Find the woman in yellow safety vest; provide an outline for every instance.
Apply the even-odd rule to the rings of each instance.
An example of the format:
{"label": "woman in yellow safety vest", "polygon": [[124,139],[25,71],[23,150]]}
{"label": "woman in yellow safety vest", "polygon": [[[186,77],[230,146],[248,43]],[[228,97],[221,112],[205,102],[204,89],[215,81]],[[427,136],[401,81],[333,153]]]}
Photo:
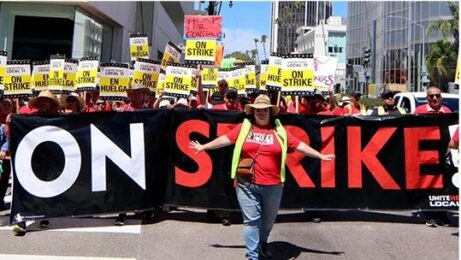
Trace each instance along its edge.
{"label": "woman in yellow safety vest", "polygon": [[[266,95],[261,94],[255,100],[254,104],[245,105],[245,111],[249,118],[245,120],[228,133],[219,137],[212,141],[203,145],[196,141],[191,141],[190,148],[195,149],[197,153],[208,150],[220,148],[235,144],[232,162],[231,177],[237,177],[237,184],[236,191],[244,222],[244,237],[248,259],[258,259],[258,257],[271,257],[267,241],[278,211],[283,191],[282,184],[285,180],[285,163],[288,151],[298,151],[308,156],[324,160],[331,160],[335,158],[334,154],[321,154],[285,130],[279,120],[274,117],[278,112],[279,108],[271,104],[270,98]],[[239,174],[237,170],[240,160],[249,158],[253,159],[252,169],[246,174]]]}

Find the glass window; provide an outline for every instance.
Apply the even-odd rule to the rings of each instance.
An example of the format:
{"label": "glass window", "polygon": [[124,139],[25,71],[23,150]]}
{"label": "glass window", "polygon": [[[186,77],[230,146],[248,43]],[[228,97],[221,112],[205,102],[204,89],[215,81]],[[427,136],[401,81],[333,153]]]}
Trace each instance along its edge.
{"label": "glass window", "polygon": [[76,10],[75,15],[74,34],[72,56],[73,58],[92,57],[101,57],[101,53],[103,36],[103,26],[78,10]]}

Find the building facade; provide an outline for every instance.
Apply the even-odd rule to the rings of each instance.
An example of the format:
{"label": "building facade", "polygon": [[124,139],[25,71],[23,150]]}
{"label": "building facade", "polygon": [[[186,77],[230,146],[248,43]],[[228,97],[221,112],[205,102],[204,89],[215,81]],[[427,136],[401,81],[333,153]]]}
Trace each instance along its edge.
{"label": "building facade", "polygon": [[15,59],[48,60],[51,54],[64,54],[68,57],[79,58],[86,56],[97,56],[103,61],[130,62],[129,39],[131,33],[146,33],[149,39],[150,57],[154,59],[161,59],[167,42],[182,43],[184,15],[192,13],[199,5],[193,2],[130,2],[108,2],[81,2],[0,2],[0,49],[8,51],[8,59]]}
{"label": "building facade", "polygon": [[345,89],[346,75],[346,21],[343,17],[330,16],[327,20],[325,25],[321,20],[320,24],[314,27],[302,26],[297,29],[298,36],[296,40],[296,44],[295,53],[306,53],[325,56],[336,57],[338,62],[336,72],[336,83],[340,84],[341,88]]}
{"label": "building facade", "polygon": [[330,1],[317,2],[313,1],[280,1],[272,3],[271,26],[271,52],[290,53],[294,52],[296,39],[298,37],[296,30],[301,26],[315,26],[319,24],[319,21],[325,20],[332,15],[332,2]]}
{"label": "building facade", "polygon": [[[436,20],[453,18],[446,2],[427,2],[405,1],[393,2],[349,2],[347,18],[347,47],[346,54],[348,63],[347,76],[349,85],[356,89],[363,89],[366,83],[372,83],[374,87],[371,94],[375,94],[384,88],[395,87],[412,91],[419,91],[424,90],[424,82],[427,82],[425,59],[429,51],[429,45],[441,39],[440,33],[435,31],[427,35],[427,29],[431,23]],[[370,63],[364,62],[364,52],[368,48],[371,52]],[[365,72],[366,82],[357,79],[361,69]]]}

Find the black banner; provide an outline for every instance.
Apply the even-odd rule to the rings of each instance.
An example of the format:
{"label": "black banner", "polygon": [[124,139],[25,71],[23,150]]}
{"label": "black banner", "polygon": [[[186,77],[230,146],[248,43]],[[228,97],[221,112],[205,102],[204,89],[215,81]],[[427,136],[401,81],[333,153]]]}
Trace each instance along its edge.
{"label": "black banner", "polygon": [[[12,216],[19,213],[26,218],[86,215],[146,209],[165,204],[184,206],[223,209],[238,209],[233,182],[230,178],[230,165],[233,146],[198,154],[188,147],[191,139],[204,143],[226,133],[245,118],[242,112],[191,110],[155,110],[115,113],[94,113],[75,115],[49,116],[32,116],[14,115],[11,125],[11,144],[14,173]],[[448,126],[458,124],[458,114],[388,117],[349,117],[305,116],[285,114],[279,116],[286,129],[314,148],[325,153],[336,153],[336,160],[328,162],[302,156],[299,152],[290,153],[287,159],[287,176],[281,208],[354,209],[358,208],[381,209],[456,209],[459,203],[458,190],[452,182],[453,174],[458,170],[446,163],[447,145],[450,138]]]}

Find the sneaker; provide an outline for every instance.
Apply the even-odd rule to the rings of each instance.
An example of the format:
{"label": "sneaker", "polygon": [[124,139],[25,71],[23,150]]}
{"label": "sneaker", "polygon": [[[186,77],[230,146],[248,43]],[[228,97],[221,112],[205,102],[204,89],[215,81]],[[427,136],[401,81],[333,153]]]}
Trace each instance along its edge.
{"label": "sneaker", "polygon": [[20,235],[25,235],[27,233],[27,229],[25,223],[26,222],[18,222],[17,224],[13,226],[13,232],[17,235],[22,236]]}
{"label": "sneaker", "polygon": [[222,225],[225,226],[230,226],[231,224],[231,220],[228,218],[222,218]]}
{"label": "sneaker", "polygon": [[321,223],[322,220],[320,219],[322,218],[317,217],[313,218],[312,222],[313,221],[315,223]]}
{"label": "sneaker", "polygon": [[436,220],[432,219],[427,219],[425,224],[427,225],[425,226],[432,227],[437,227],[437,223]]}
{"label": "sneaker", "polygon": [[49,220],[41,220],[40,223],[40,227],[43,228],[48,228],[49,224],[50,224]]}
{"label": "sneaker", "polygon": [[266,242],[262,242],[260,246],[259,255],[262,258],[272,258],[272,256],[273,256],[271,251],[270,251],[268,247],[268,243]]}
{"label": "sneaker", "polygon": [[114,224],[116,226],[124,226],[125,224],[126,218],[126,214],[119,214]]}

